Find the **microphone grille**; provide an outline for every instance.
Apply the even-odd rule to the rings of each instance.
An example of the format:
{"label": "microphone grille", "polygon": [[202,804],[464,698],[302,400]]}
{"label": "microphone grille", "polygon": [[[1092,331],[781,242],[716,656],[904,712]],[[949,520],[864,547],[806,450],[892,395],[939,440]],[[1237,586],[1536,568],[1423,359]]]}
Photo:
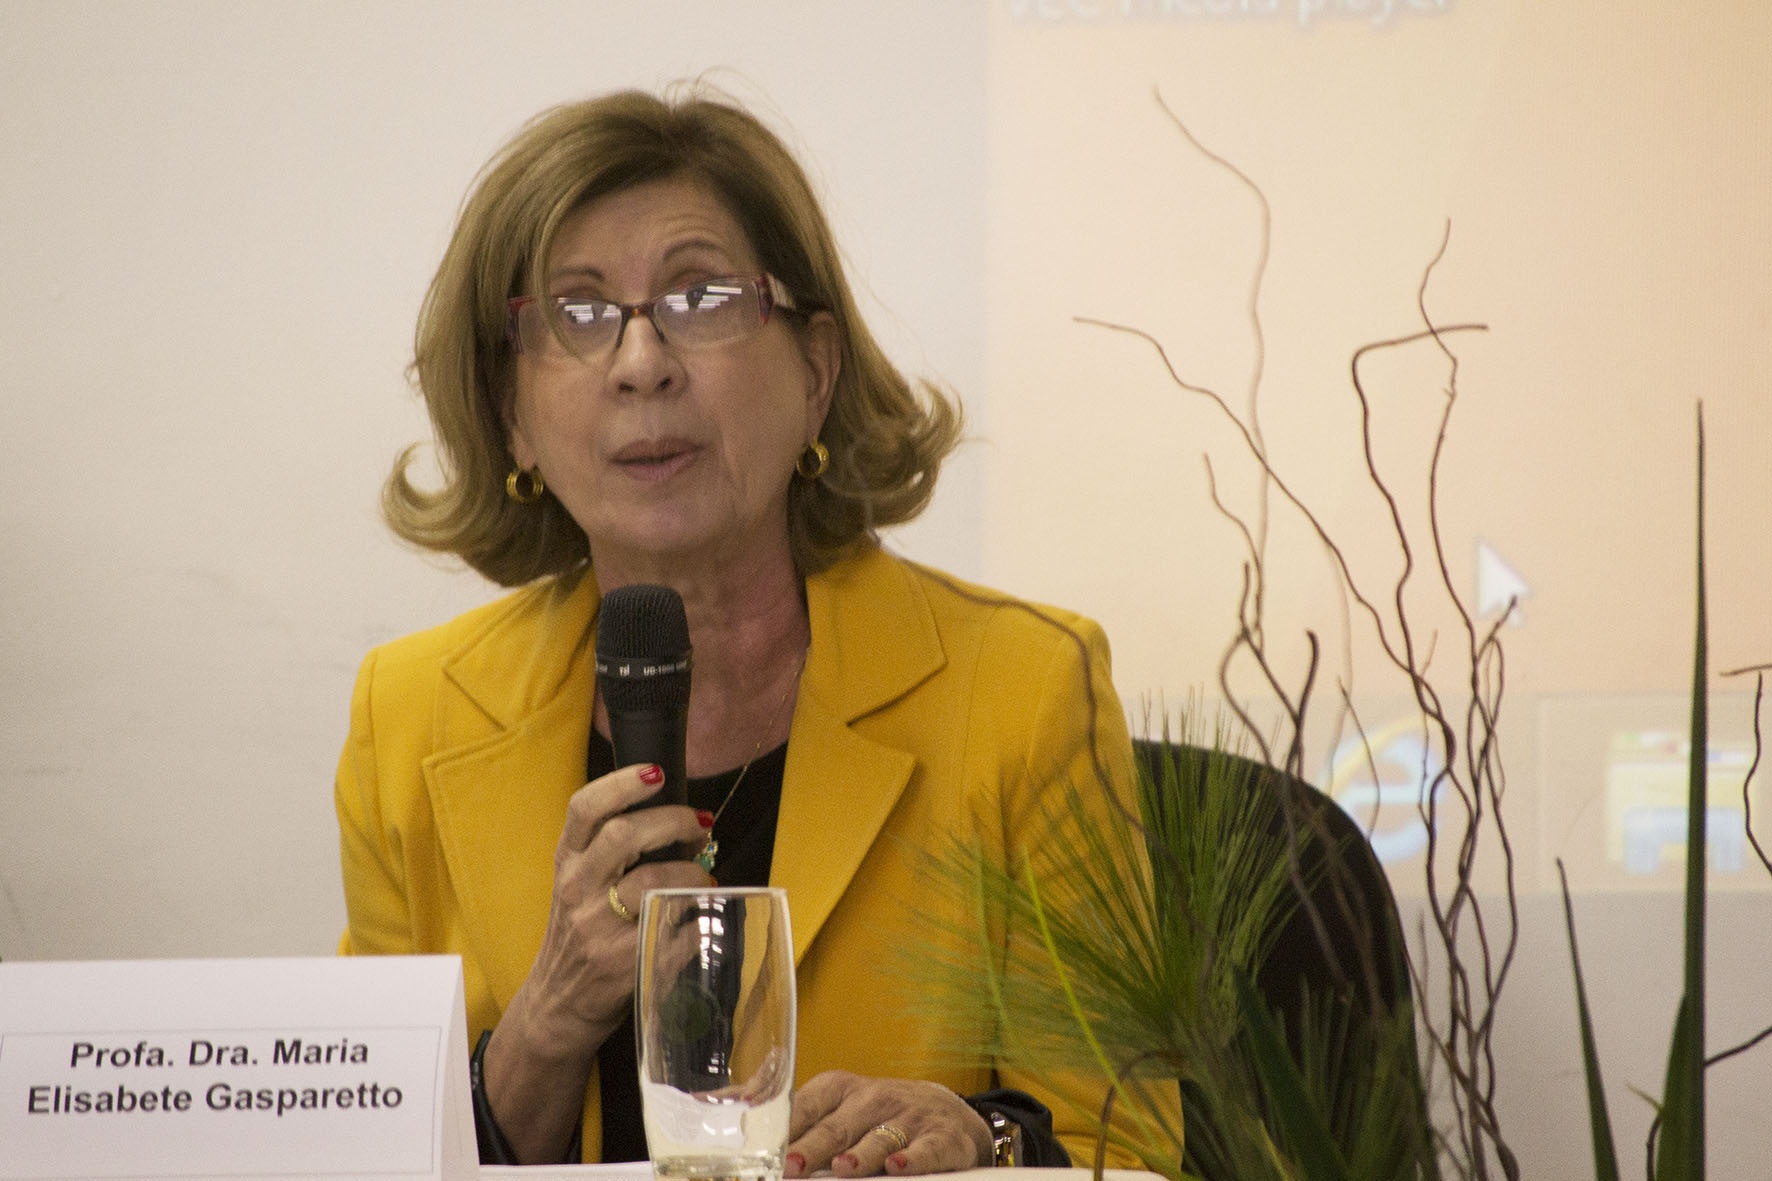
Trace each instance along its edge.
{"label": "microphone grille", "polygon": [[689,695],[691,649],[685,610],[679,594],[669,587],[635,583],[612,590],[602,600],[597,628],[596,665],[599,687],[609,708],[621,710],[646,710],[683,707]]}

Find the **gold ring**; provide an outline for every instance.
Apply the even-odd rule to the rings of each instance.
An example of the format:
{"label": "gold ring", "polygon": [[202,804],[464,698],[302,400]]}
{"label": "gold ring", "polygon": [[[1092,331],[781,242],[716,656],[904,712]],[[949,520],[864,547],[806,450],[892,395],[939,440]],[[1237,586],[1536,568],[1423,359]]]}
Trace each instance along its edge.
{"label": "gold ring", "polygon": [[892,1144],[892,1151],[896,1152],[904,1150],[909,1143],[909,1137],[902,1129],[890,1124],[883,1123],[872,1127],[871,1132],[880,1134],[888,1139]]}
{"label": "gold ring", "polygon": [[627,922],[632,923],[637,921],[637,916],[620,899],[617,890],[617,886],[612,884],[608,891],[607,897],[610,908],[618,917]]}

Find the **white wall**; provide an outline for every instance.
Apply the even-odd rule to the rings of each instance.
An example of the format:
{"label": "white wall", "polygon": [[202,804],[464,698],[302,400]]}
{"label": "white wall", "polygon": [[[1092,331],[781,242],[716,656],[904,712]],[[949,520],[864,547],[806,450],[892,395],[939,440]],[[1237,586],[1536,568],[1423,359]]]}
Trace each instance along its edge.
{"label": "white wall", "polygon": [[[1768,465],[1764,200],[1772,159],[1759,142],[1772,102],[1741,51],[1772,32],[1746,10],[1717,25],[1654,6],[1656,27],[1625,28],[1610,5],[1334,4],[1323,19],[1181,20],[1197,4],[611,1],[0,3],[0,957],[33,959],[326,953],[342,924],[330,788],[353,671],[370,644],[441,619],[490,593],[476,578],[402,549],[378,523],[375,494],[394,452],[426,431],[403,377],[416,307],[472,174],[517,123],[551,102],[705,72],[777,116],[819,179],[880,333],[899,361],[962,392],[976,438],[946,476],[934,510],[893,544],[960,573],[1080,607],[1109,622],[1127,699],[1209,683],[1237,555],[1201,491],[1198,451],[1223,447],[1206,418],[1178,408],[1148,353],[1070,322],[1075,313],[1152,318],[1178,354],[1238,391],[1250,359],[1240,310],[1252,222],[1240,191],[1179,147],[1150,99],[1154,87],[1269,188],[1275,215],[1270,341],[1277,446],[1344,456],[1345,401],[1329,398],[1351,345],[1410,323],[1418,267],[1456,211],[1447,314],[1494,321],[1465,378],[1475,420],[1448,496],[1461,545],[1487,529],[1519,534],[1538,592],[1522,644],[1515,826],[1529,845],[1526,945],[1505,1005],[1502,1105],[1532,1176],[1578,1174],[1587,1156],[1564,948],[1541,875],[1558,854],[1591,861],[1584,941],[1626,1144],[1647,1120],[1627,1083],[1656,1093],[1678,975],[1673,895],[1606,877],[1598,769],[1565,770],[1553,736],[1583,707],[1648,728],[1685,673],[1690,398],[1723,398],[1714,465],[1736,513],[1720,530],[1719,663],[1772,659],[1766,612]],[[1715,906],[1713,1048],[1772,1021],[1756,989],[1772,904],[1754,890],[1728,892]],[[1755,1172],[1753,1101],[1772,1081],[1765,1052],[1713,1071],[1713,1169],[1723,1177]],[[1592,669],[1626,655],[1621,706]]]}
{"label": "white wall", "polygon": [[[940,3],[851,9],[809,4],[343,3],[0,4],[0,255],[8,263],[0,295],[1,536],[0,956],[38,958],[328,951],[342,921],[329,788],[356,664],[370,644],[442,619],[489,593],[480,580],[407,552],[378,523],[377,490],[396,451],[429,432],[403,377],[417,305],[471,177],[498,143],[541,106],[625,85],[655,86],[712,69],[726,87],[780,113],[830,192],[831,212],[865,288],[905,315],[881,314],[880,331],[898,355],[963,387],[977,387],[976,300],[926,276],[975,270],[982,253],[978,210],[947,187],[976,172],[983,109],[981,20]],[[975,529],[956,494],[924,525],[920,553],[964,568]],[[887,100],[898,127],[945,128],[943,135],[874,134]]]}

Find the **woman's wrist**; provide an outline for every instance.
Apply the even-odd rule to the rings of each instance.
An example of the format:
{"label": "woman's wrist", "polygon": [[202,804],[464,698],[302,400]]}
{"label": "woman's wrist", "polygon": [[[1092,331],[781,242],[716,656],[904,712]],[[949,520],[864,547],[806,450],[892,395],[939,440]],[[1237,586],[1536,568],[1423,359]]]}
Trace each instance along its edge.
{"label": "woman's wrist", "polygon": [[616,1026],[617,1021],[595,1028],[563,1001],[563,994],[533,987],[526,981],[513,997],[497,1025],[501,1056],[513,1056],[530,1068],[550,1073],[578,1073],[588,1079],[599,1048]]}
{"label": "woman's wrist", "polygon": [[474,1048],[470,1063],[471,1102],[474,1119],[479,1160],[481,1164],[513,1165],[518,1163],[516,1155],[502,1131],[487,1095],[484,1072],[484,1059],[493,1031],[488,1029],[483,1031]]}
{"label": "woman's wrist", "polygon": [[1050,1110],[1031,1095],[1019,1090],[1001,1088],[965,1097],[967,1103],[986,1123],[990,1132],[989,1159],[980,1159],[981,1167],[1066,1167],[1072,1163],[1067,1151],[1054,1134]]}
{"label": "woman's wrist", "polygon": [[[551,1038],[528,1018],[526,1009],[516,998],[479,1053],[478,1073],[486,1120],[499,1131],[498,1149],[510,1152],[510,1164],[558,1163],[566,1158],[568,1146],[576,1141],[583,1115],[583,1098],[598,1047],[587,1048],[569,1038]],[[477,1129],[482,1119],[476,1110]]]}

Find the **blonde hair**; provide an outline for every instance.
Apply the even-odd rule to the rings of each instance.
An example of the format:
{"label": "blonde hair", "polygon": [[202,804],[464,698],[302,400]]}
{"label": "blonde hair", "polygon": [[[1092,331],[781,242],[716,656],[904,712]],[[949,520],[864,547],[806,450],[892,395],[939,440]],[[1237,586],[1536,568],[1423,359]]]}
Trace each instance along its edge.
{"label": "blonde hair", "polygon": [[418,487],[409,476],[419,448],[410,446],[397,459],[381,493],[384,516],[397,535],[421,547],[457,555],[488,578],[507,587],[580,570],[589,559],[588,539],[553,495],[522,505],[505,494],[505,478],[512,469],[505,416],[514,381],[514,356],[506,338],[507,301],[547,268],[556,233],[569,213],[602,196],[654,180],[685,176],[705,185],[730,208],[765,269],[786,285],[802,312],[825,311],[835,318],[841,343],[840,368],[821,438],[831,455],[823,477],[791,481],[788,508],[791,548],[801,573],[817,572],[875,538],[878,528],[911,520],[928,505],[941,463],[959,439],[958,405],[928,382],[916,388],[890,363],[861,320],[824,215],[804,173],[782,142],[755,117],[730,102],[703,96],[669,99],[629,90],[544,111],[520,130],[483,170],[465,203],[419,316],[411,374],[429,408],[442,481],[433,491]]}

